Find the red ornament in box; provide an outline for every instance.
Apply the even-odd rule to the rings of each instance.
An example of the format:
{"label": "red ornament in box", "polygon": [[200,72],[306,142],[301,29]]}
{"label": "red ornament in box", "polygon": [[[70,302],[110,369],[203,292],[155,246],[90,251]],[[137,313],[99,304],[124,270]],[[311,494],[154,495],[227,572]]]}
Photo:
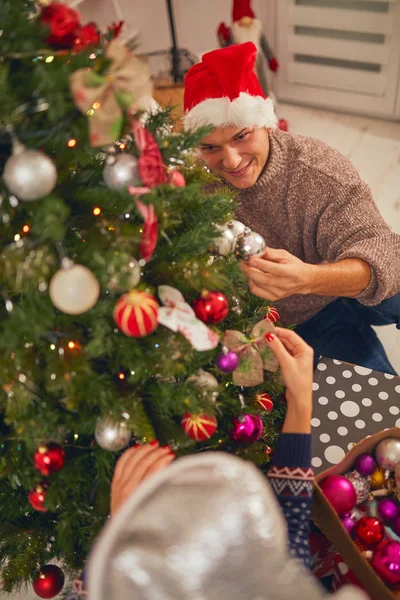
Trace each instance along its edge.
{"label": "red ornament in box", "polygon": [[41,9],[40,22],[44,25],[48,27],[49,31],[47,42],[51,47],[63,49],[64,48],[71,48],[74,44],[80,23],[80,14],[75,10],[62,3],[53,2]]}
{"label": "red ornament in box", "polygon": [[65,453],[62,447],[54,443],[40,446],[34,456],[34,466],[42,475],[47,476],[60,470],[64,463],[65,457]]}
{"label": "red ornament in box", "polygon": [[118,327],[125,335],[138,338],[146,336],[153,332],[157,328],[158,322],[158,313],[159,305],[154,297],[149,293],[136,290],[133,290],[120,297],[115,306],[113,314],[115,322]]}
{"label": "red ornament in box", "polygon": [[48,509],[44,506],[46,496],[46,492],[48,487],[47,483],[43,482],[36,485],[36,487],[29,491],[28,498],[29,502],[33,508],[37,511],[42,512],[47,512]]}
{"label": "red ornament in box", "polygon": [[222,292],[216,291],[204,291],[199,298],[194,301],[193,306],[197,318],[209,325],[221,323],[226,317],[229,311],[229,306],[227,298]]}
{"label": "red ornament in box", "polygon": [[181,423],[183,429],[186,434],[193,439],[200,442],[210,439],[216,431],[217,427],[217,421],[215,417],[204,414],[193,414],[186,412],[183,417]]}
{"label": "red ornament in box", "polygon": [[358,538],[364,543],[369,546],[377,544],[383,540],[384,536],[384,527],[382,523],[378,518],[365,516],[361,518],[356,525],[355,532]]}
{"label": "red ornament in box", "polygon": [[272,411],[274,406],[273,401],[271,397],[268,393],[260,393],[262,394],[257,394],[256,399],[257,405],[263,409],[264,410],[270,412]]}
{"label": "red ornament in box", "polygon": [[62,571],[58,566],[49,564],[40,568],[40,570],[36,578],[33,582],[33,588],[36,594],[41,598],[53,598],[60,593],[64,585],[64,575]]}
{"label": "red ornament in box", "polygon": [[266,314],[265,314],[264,318],[269,320],[274,323],[280,321],[280,317],[278,312],[276,308],[272,306],[268,306],[266,310]]}

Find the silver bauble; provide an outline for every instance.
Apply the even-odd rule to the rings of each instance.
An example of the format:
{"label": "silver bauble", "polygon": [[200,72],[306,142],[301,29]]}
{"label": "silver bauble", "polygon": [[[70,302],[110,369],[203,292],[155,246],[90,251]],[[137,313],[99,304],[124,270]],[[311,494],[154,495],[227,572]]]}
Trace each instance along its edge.
{"label": "silver bauble", "polygon": [[392,472],[394,472],[398,463],[400,463],[400,438],[386,438],[380,442],[377,446],[375,450],[375,456],[379,466],[383,469]]}
{"label": "silver bauble", "polygon": [[132,436],[132,431],[126,421],[117,421],[110,417],[105,417],[98,420],[95,427],[95,437],[96,441],[101,448],[113,452],[120,451],[128,446]]}
{"label": "silver bauble", "polygon": [[262,236],[257,233],[251,231],[245,233],[237,239],[235,250],[237,257],[241,259],[246,261],[253,257],[261,256],[265,252],[266,246],[265,240]]}
{"label": "silver bauble", "polygon": [[246,229],[246,226],[242,223],[241,222],[236,220],[233,220],[228,223],[229,227],[233,233],[236,239],[240,236],[243,235]]}
{"label": "silver bauble", "polygon": [[228,227],[223,227],[225,228],[221,228],[221,233],[219,238],[215,241],[214,245],[215,249],[220,256],[226,256],[233,252],[234,247],[236,242],[236,238],[232,230]]}
{"label": "silver bauble", "polygon": [[365,476],[361,475],[358,471],[354,470],[343,475],[352,483],[357,495],[357,504],[361,504],[367,500],[371,489],[371,476]]}
{"label": "silver bauble", "polygon": [[211,374],[205,371],[200,369],[197,373],[190,376],[186,381],[191,384],[195,387],[201,392],[203,396],[208,397],[211,399],[216,400],[218,396],[218,392],[219,384],[216,378]]}
{"label": "silver bauble", "polygon": [[109,289],[122,292],[127,291],[135,287],[139,282],[141,278],[141,267],[136,259],[123,253],[116,253],[107,266],[106,273],[108,280],[106,284]]}
{"label": "silver bauble", "polygon": [[103,172],[103,177],[106,184],[109,189],[118,191],[122,190],[126,190],[131,186],[140,186],[141,184],[137,159],[133,155],[124,153],[117,156],[111,164],[106,163]]}
{"label": "silver bauble", "polygon": [[3,179],[9,191],[22,201],[35,201],[51,193],[57,182],[57,172],[55,164],[47,155],[42,152],[37,150],[27,149],[18,142],[13,144],[13,154],[7,161],[4,168]]}
{"label": "silver bauble", "polygon": [[100,292],[100,286],[96,278],[92,272],[84,266],[75,264],[70,262],[57,271],[51,280],[49,288],[50,297],[55,307],[66,314],[75,315],[81,314],[92,308],[97,302]]}

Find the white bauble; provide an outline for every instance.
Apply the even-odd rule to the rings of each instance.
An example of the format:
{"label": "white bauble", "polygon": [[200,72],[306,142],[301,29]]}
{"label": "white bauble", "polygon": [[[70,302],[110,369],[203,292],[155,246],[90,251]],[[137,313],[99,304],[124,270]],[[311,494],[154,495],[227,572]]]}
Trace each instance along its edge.
{"label": "white bauble", "polygon": [[126,421],[117,421],[109,416],[98,420],[95,429],[95,437],[96,441],[101,448],[113,452],[120,451],[128,446],[132,436],[132,431]]}
{"label": "white bauble", "polygon": [[82,265],[77,265],[72,263],[72,266],[63,267],[57,271],[51,280],[49,288],[50,297],[55,307],[66,314],[75,315],[81,314],[92,308],[96,303],[99,297],[100,291],[100,286],[95,276],[89,269]]}
{"label": "white bauble", "polygon": [[221,229],[221,233],[219,238],[214,242],[215,249],[220,256],[226,256],[232,253],[236,240],[234,234],[230,228],[226,227]]}
{"label": "white bauble", "polygon": [[140,186],[141,184],[139,174],[138,161],[133,155],[124,153],[119,155],[115,158],[111,158],[109,163],[106,162],[103,172],[103,177],[106,184],[109,189],[118,191],[122,190],[126,190],[131,186]]}
{"label": "white bauble", "polygon": [[57,182],[57,172],[55,164],[47,155],[42,152],[37,150],[27,149],[20,143],[15,143],[13,147],[13,154],[7,161],[4,168],[3,177],[5,183],[9,191],[22,201],[35,201],[51,193]]}
{"label": "white bauble", "polygon": [[218,396],[218,392],[219,384],[217,379],[211,374],[205,371],[200,369],[197,373],[190,376],[186,381],[191,384],[195,387],[205,396],[211,396],[212,399],[216,400]]}

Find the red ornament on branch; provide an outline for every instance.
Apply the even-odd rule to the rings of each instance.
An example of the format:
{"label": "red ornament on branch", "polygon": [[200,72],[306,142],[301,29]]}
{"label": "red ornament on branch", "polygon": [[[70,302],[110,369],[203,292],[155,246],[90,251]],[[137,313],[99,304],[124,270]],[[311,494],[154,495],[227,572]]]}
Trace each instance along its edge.
{"label": "red ornament on branch", "polygon": [[113,314],[115,323],[118,327],[125,335],[138,338],[146,336],[153,332],[157,327],[158,323],[158,313],[159,305],[154,297],[149,293],[136,290],[132,290],[122,296],[116,303]]}
{"label": "red ornament on branch", "polygon": [[264,410],[270,412],[272,411],[274,406],[273,401],[271,397],[268,393],[257,394],[256,399],[257,405]]}
{"label": "red ornament on branch", "polygon": [[268,306],[266,310],[266,313],[264,318],[269,320],[274,323],[280,321],[280,317],[278,312],[276,308],[272,306]]}
{"label": "red ornament on branch", "polygon": [[47,512],[48,509],[44,506],[46,496],[46,492],[48,487],[47,483],[43,482],[39,484],[29,492],[28,497],[29,502],[33,508],[37,511],[42,512]]}
{"label": "red ornament on branch", "polygon": [[200,297],[194,301],[193,306],[197,318],[207,324],[217,324],[223,321],[229,313],[229,306],[227,298],[222,292],[216,291],[204,291]]}
{"label": "red ornament on branch", "polygon": [[79,52],[83,50],[89,46],[98,46],[101,40],[101,37],[96,24],[93,22],[91,22],[81,27],[76,31],[76,37],[74,41],[73,48],[74,52]]}
{"label": "red ornament on branch", "polygon": [[80,25],[80,14],[75,10],[62,3],[53,2],[41,9],[40,22],[44,25],[48,27],[49,35],[46,42],[52,47],[61,49],[72,48],[76,38],[77,31]]}
{"label": "red ornament on branch", "polygon": [[33,588],[36,594],[41,598],[53,598],[60,593],[64,585],[64,575],[61,569],[55,565],[47,565],[40,568],[39,572],[36,578],[33,582]]}
{"label": "red ornament on branch", "polygon": [[34,466],[40,473],[46,477],[60,470],[64,463],[65,457],[65,453],[62,447],[54,443],[40,446],[34,456]]}
{"label": "red ornament on branch", "polygon": [[193,439],[199,442],[205,441],[211,438],[217,430],[217,421],[215,417],[203,414],[194,415],[188,412],[184,414],[181,422],[184,432]]}

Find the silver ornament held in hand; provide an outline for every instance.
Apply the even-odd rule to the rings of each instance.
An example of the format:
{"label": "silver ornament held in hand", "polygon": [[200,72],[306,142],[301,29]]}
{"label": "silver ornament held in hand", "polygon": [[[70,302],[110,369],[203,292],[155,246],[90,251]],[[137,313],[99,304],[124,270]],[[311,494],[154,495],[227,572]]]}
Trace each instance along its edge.
{"label": "silver ornament held in hand", "polygon": [[123,421],[117,421],[110,417],[104,417],[97,421],[95,429],[95,437],[96,441],[100,447],[111,452],[116,452],[122,450],[128,446],[132,436],[132,432],[127,422]]}
{"label": "silver ornament held in hand", "polygon": [[396,465],[400,463],[400,439],[396,438],[386,438],[380,442],[377,446],[375,450],[375,456],[379,466],[383,469],[392,472],[394,472],[396,468]]}
{"label": "silver ornament held in hand", "polygon": [[357,495],[357,504],[361,504],[367,500],[371,489],[371,484],[372,476],[365,476],[361,475],[358,471],[354,470],[343,475],[352,483]]}
{"label": "silver ornament held in hand", "polygon": [[42,198],[52,192],[57,182],[57,172],[55,164],[47,155],[42,152],[37,150],[27,149],[18,142],[13,143],[13,154],[7,161],[5,165],[3,176],[4,181],[9,191],[22,201],[34,201]]}
{"label": "silver ornament held in hand", "polygon": [[259,234],[249,230],[246,230],[244,234],[238,238],[236,245],[235,252],[237,257],[241,259],[246,261],[253,257],[261,256],[265,252],[266,246],[264,238]]}
{"label": "silver ornament held in hand", "polygon": [[141,184],[139,174],[138,161],[133,155],[125,153],[117,156],[110,164],[106,162],[103,172],[103,178],[108,188],[117,191],[126,190],[131,186],[140,186]]}

